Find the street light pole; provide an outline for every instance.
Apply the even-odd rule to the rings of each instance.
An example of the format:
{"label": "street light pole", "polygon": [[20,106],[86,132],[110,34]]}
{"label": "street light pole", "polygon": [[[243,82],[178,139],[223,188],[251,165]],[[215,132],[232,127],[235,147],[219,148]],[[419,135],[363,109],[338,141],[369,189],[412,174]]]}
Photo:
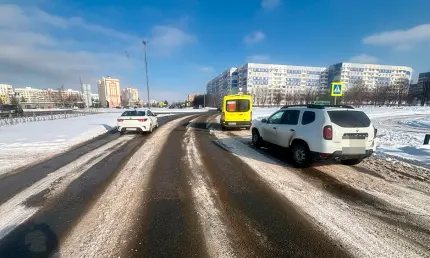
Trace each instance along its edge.
{"label": "street light pole", "polygon": [[146,46],[148,42],[149,41],[143,40],[143,42],[142,42],[144,46],[145,57],[145,61],[146,77],[147,89],[148,105],[148,109],[150,109],[150,103],[149,88],[148,71],[147,59],[146,50]]}

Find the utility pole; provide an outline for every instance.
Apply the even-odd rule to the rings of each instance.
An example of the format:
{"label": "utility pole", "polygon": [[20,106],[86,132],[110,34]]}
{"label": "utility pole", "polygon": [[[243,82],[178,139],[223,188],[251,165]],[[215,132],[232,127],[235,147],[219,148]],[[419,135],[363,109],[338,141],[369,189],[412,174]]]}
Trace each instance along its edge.
{"label": "utility pole", "polygon": [[148,42],[149,41],[143,40],[143,42],[142,42],[144,46],[145,62],[146,75],[147,91],[148,105],[148,109],[150,109],[150,102],[149,87],[148,72],[147,57],[146,50],[146,46]]}
{"label": "utility pole", "polygon": [[[88,107],[87,104],[84,99],[84,90],[82,80],[80,76],[79,80],[80,78],[80,82],[82,94],[82,99],[84,102],[84,108],[87,107]],[[88,97],[87,100],[88,102]]]}

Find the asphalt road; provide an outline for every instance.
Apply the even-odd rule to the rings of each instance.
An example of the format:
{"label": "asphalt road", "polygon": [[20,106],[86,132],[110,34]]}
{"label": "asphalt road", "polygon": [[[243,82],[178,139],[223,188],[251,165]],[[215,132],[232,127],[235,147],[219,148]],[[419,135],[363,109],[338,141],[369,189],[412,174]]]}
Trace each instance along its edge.
{"label": "asphalt road", "polygon": [[430,255],[430,180],[416,171],[397,165],[397,170],[411,177],[399,177],[388,164],[375,159],[356,167],[348,167],[332,162],[318,163],[311,169],[293,169],[286,150],[274,148],[256,149],[250,145],[250,131],[221,132],[215,113],[173,115],[160,118],[160,127],[151,134],[141,135],[129,135],[109,134],[82,145],[51,160],[20,171],[15,171],[0,179],[0,257],[283,257],[421,257]]}

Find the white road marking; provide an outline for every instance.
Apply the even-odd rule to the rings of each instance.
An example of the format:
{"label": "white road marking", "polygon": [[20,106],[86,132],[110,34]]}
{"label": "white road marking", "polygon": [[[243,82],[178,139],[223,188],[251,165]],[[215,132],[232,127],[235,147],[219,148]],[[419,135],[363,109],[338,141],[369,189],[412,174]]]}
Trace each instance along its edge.
{"label": "white road marking", "polygon": [[[90,152],[76,160],[47,175],[47,176],[17,194],[6,202],[0,205],[0,239],[1,239],[8,235],[11,231],[34,215],[41,207],[28,207],[25,205],[25,201],[32,196],[40,193],[47,189],[53,188],[53,192],[49,194],[50,198],[58,194],[68,186],[72,181],[80,176],[94,165],[106,157],[115,150],[121,147],[123,143],[133,138],[134,137],[121,137]],[[115,147],[112,151],[107,152],[106,150]],[[55,181],[59,183],[54,186]]]}
{"label": "white road marking", "polygon": [[194,205],[198,215],[200,224],[202,228],[206,247],[210,257],[235,257],[234,252],[227,234],[228,230],[222,219],[221,211],[217,207],[216,202],[219,198],[214,190],[211,189],[209,178],[204,176],[204,167],[195,140],[195,135],[188,125],[183,142],[183,148],[186,154],[185,159],[192,175],[190,178],[190,182]]}

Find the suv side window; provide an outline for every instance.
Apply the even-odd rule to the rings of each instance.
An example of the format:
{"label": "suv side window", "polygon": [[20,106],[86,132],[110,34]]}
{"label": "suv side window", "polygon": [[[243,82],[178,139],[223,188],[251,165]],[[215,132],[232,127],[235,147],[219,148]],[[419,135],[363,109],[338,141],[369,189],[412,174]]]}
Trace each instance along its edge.
{"label": "suv side window", "polygon": [[148,110],[147,112],[147,116],[153,116],[152,112]]}
{"label": "suv side window", "polygon": [[302,123],[300,124],[305,125],[306,125],[311,123],[315,121],[315,112],[311,111],[305,111],[302,118]]}
{"label": "suv side window", "polygon": [[271,124],[281,124],[283,115],[284,115],[285,111],[280,111],[274,114],[268,119],[268,123]]}
{"label": "suv side window", "polygon": [[291,125],[296,125],[298,124],[299,114],[300,116],[300,111],[298,110],[286,110],[283,117],[282,122],[282,124]]}

